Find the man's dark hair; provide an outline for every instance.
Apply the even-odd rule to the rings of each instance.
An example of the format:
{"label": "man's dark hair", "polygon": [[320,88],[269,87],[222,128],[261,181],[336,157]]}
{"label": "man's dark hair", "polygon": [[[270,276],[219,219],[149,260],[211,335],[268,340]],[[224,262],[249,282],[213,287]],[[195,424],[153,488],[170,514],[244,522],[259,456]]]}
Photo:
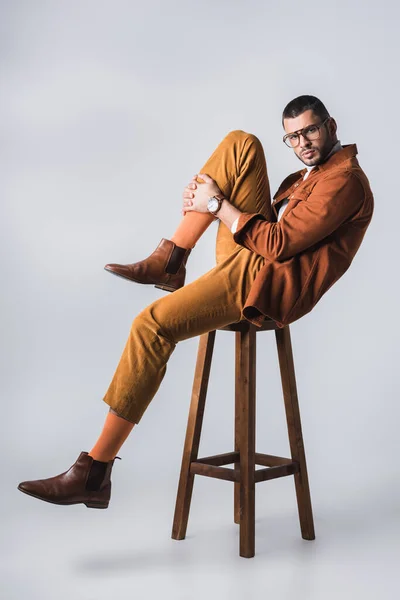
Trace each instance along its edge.
{"label": "man's dark hair", "polygon": [[307,110],[312,110],[322,121],[330,116],[325,106],[317,97],[310,95],[301,95],[290,101],[285,108],[282,115],[282,127],[284,124],[284,118],[295,118]]}

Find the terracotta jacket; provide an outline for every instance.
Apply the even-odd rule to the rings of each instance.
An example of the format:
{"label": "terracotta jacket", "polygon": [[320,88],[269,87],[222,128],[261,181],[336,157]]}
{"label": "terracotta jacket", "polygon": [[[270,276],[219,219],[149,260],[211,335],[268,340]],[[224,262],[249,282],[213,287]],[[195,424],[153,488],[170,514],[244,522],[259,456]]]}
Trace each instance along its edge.
{"label": "terracotta jacket", "polygon": [[[233,235],[235,242],[264,257],[265,263],[258,273],[245,302],[242,316],[259,327],[266,316],[273,319],[279,327],[284,327],[310,312],[323,295],[348,269],[362,241],[373,214],[374,200],[368,179],[356,157],[358,151],[355,143],[345,145],[323,163],[313,168],[307,178],[303,181],[306,168],[289,175],[282,183],[273,197],[270,220],[261,213],[242,213],[239,217],[236,231]],[[279,223],[277,219],[279,204],[287,196],[289,201]]]}

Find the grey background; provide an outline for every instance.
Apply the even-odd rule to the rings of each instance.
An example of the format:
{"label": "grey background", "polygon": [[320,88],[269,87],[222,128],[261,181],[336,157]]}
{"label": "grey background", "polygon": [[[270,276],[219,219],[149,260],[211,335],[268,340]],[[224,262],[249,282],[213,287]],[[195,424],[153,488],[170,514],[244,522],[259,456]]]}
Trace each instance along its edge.
{"label": "grey background", "polygon": [[[2,266],[2,408],[1,431],[2,599],[42,598],[147,598],[260,597],[317,599],[393,597],[398,553],[400,484],[397,462],[399,429],[398,336],[398,146],[396,132],[399,51],[397,2],[295,2],[161,1],[140,2],[14,1],[0,2],[1,226]],[[232,519],[232,486],[226,482],[197,477],[186,541],[176,542],[170,536],[198,339],[189,339],[176,347],[160,390],[123,447],[113,473],[113,496],[108,511],[88,511],[83,505],[64,507],[38,502],[15,489],[20,480],[49,477],[66,470],[83,450],[90,450],[99,435],[108,407],[102,400],[118,361],[134,317],[142,308],[166,292],[113,277],[102,269],[107,262],[132,262],[150,255],[162,237],[170,237],[181,219],[182,189],[230,129],[242,129],[257,134],[264,146],[273,195],[283,178],[303,165],[282,142],[281,112],[289,100],[305,92],[319,96],[337,122],[341,144],[357,143],[359,160],[375,194],[375,215],[351,268],[308,316],[290,325],[317,537],[312,543],[301,539],[292,477],[257,485],[256,557],[247,561],[238,557],[238,529]],[[204,455],[231,450],[233,442],[233,335],[218,335],[200,451]],[[258,338],[258,450],[289,457],[289,452],[274,335],[263,332]],[[214,266],[216,224],[212,224],[195,248],[188,263],[188,283]]]}

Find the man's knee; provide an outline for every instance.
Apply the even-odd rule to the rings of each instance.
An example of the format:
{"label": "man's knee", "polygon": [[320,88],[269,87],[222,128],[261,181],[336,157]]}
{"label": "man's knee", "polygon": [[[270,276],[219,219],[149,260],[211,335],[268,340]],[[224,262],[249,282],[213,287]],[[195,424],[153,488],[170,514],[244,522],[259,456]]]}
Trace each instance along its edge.
{"label": "man's knee", "polygon": [[158,301],[154,301],[154,302],[150,304],[143,309],[137,314],[132,323],[131,330],[142,330],[148,329],[154,332],[157,327],[154,317],[153,312],[153,305]]}
{"label": "man's knee", "polygon": [[261,144],[259,138],[255,135],[251,133],[247,132],[243,130],[238,129],[230,131],[227,135],[225,139],[229,139],[231,141],[241,142],[243,143],[247,141],[250,143]]}
{"label": "man's knee", "polygon": [[139,332],[142,339],[150,341],[161,337],[166,339],[172,343],[176,343],[172,339],[168,325],[168,309],[163,306],[164,303],[167,297],[163,297],[154,301],[143,309],[134,319],[131,328],[131,332]]}

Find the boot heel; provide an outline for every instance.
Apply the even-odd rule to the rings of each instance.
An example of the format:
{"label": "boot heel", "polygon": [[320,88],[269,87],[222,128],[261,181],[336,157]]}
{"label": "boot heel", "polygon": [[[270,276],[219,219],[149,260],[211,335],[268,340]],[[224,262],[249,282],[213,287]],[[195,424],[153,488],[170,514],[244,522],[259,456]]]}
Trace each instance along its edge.
{"label": "boot heel", "polygon": [[161,289],[165,291],[171,291],[169,292],[177,291],[175,290],[180,288],[175,288],[170,286],[164,285],[154,285],[155,288]]}
{"label": "boot heel", "polygon": [[84,504],[89,508],[107,509],[109,504],[108,502],[106,503],[102,503],[88,502]]}

